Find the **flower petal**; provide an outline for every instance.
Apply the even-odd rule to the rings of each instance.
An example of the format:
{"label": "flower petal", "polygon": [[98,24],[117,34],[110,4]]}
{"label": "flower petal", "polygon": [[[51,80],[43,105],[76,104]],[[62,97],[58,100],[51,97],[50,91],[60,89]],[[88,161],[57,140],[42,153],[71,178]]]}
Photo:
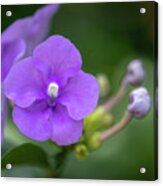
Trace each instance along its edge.
{"label": "flower petal", "polygon": [[2,72],[1,77],[3,82],[6,77],[10,69],[15,62],[16,62],[24,55],[26,48],[25,42],[21,39],[14,40],[10,42],[6,42],[6,41],[2,39]]}
{"label": "flower petal", "polygon": [[31,58],[31,57],[23,60],[13,66],[4,82],[5,94],[9,99],[13,100],[13,102],[17,105],[21,107],[27,107],[31,105],[35,100],[40,99],[44,99],[46,96],[44,85],[41,74],[40,73],[35,67],[33,63],[34,63],[34,59]]}
{"label": "flower petal", "polygon": [[24,39],[27,45],[26,56],[27,56],[31,55],[34,47],[39,43],[43,41],[46,37],[49,31],[50,23],[53,16],[56,12],[59,6],[58,4],[55,4],[51,5],[47,5],[37,10],[35,14],[32,16],[20,19],[16,21],[12,24],[3,32],[2,37],[9,41],[11,41],[20,38]]}
{"label": "flower petal", "polygon": [[3,85],[1,85],[1,145],[3,143],[4,137],[4,126],[8,118],[8,105],[7,100],[4,95],[3,89]]}
{"label": "flower petal", "polygon": [[52,127],[49,121],[49,117],[51,112],[48,108],[45,102],[39,102],[38,103],[34,103],[31,107],[25,108],[24,109],[17,106],[14,107],[13,115],[13,119],[15,124],[22,134],[34,140],[43,141],[44,141],[50,138],[52,129]]}
{"label": "flower petal", "polygon": [[[82,64],[82,60],[79,52],[73,44],[67,39],[61,36],[57,35],[58,36],[53,36],[49,38],[44,42],[38,46],[37,47],[34,51],[33,56],[41,60],[42,62],[46,63],[46,65],[50,66],[51,71],[51,75],[55,76],[55,77],[61,81],[60,83],[63,85],[64,85],[68,78],[73,76],[77,74],[80,69]],[[38,67],[39,69],[39,64]]]}
{"label": "flower petal", "polygon": [[99,93],[99,86],[97,81],[95,77],[89,74],[80,71],[77,76],[74,77],[70,79],[63,90],[60,98],[59,99],[59,103],[66,106],[68,110],[69,114],[73,119],[78,120],[82,119],[92,113],[93,111],[96,107],[98,101]]}
{"label": "flower petal", "polygon": [[83,120],[79,120],[79,121],[74,120],[70,117],[69,116],[66,108],[62,106],[56,106],[56,107],[51,117],[51,121],[53,128],[52,136],[51,139],[59,145],[69,145],[75,143],[79,141],[82,134],[83,126]]}
{"label": "flower petal", "polygon": [[57,11],[59,7],[59,5],[57,4],[53,4],[51,5],[47,5],[37,10],[33,17],[32,27],[33,26],[31,33],[32,31],[33,36],[35,36],[35,41],[37,44],[44,40],[48,34],[48,33],[50,29],[50,23],[53,16]]}

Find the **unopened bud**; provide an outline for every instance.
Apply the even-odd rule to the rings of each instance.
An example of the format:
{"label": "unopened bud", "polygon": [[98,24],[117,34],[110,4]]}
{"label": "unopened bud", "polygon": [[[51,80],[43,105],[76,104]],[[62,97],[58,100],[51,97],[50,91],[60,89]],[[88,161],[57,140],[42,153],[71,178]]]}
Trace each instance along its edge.
{"label": "unopened bud", "polygon": [[126,77],[125,78],[125,83],[130,84],[134,86],[139,86],[144,82],[145,76],[145,72],[142,62],[139,60],[134,60],[132,61],[128,64]]}
{"label": "unopened bud", "polygon": [[99,84],[100,88],[100,97],[102,97],[107,96],[107,95],[109,92],[109,87],[110,83],[109,85],[109,80],[107,76],[106,75],[101,73],[102,74],[98,74],[97,76],[97,80]]}
{"label": "unopened bud", "polygon": [[139,88],[131,92],[130,97],[130,102],[128,108],[129,113],[131,113],[134,117],[138,118],[142,118],[143,117],[149,112],[151,105],[151,100],[148,92],[145,88],[141,87],[142,88]]}
{"label": "unopened bud", "polygon": [[89,145],[90,149],[94,150],[100,147],[101,146],[101,142],[100,142],[99,138],[101,134],[100,132],[97,132],[93,134],[90,138]]}
{"label": "unopened bud", "polygon": [[112,126],[113,119],[113,115],[110,113],[108,113],[104,115],[102,121],[101,120],[102,125],[104,128],[108,128]]}
{"label": "unopened bud", "polygon": [[85,159],[88,155],[89,153],[87,148],[86,145],[82,144],[77,144],[75,147],[75,154],[77,158],[81,160]]}
{"label": "unopened bud", "polygon": [[96,131],[96,130],[108,127],[112,124],[113,118],[112,114],[107,112],[105,108],[102,106],[98,106],[94,112],[86,118],[84,120],[84,128],[86,131],[91,129],[92,131]]}

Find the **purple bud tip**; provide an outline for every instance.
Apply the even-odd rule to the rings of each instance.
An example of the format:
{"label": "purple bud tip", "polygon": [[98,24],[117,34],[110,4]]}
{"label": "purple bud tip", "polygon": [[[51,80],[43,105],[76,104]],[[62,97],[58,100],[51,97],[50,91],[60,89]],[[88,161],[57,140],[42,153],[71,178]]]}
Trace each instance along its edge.
{"label": "purple bud tip", "polygon": [[140,86],[144,81],[145,77],[145,73],[143,65],[141,61],[139,60],[134,60],[130,62],[127,68],[127,76],[126,74],[127,83],[128,83],[134,86]]}
{"label": "purple bud tip", "polygon": [[151,100],[148,92],[145,88],[141,87],[135,90],[130,93],[130,102],[128,108],[128,112],[130,112],[133,116],[137,118],[141,118],[145,116],[149,111],[151,106]]}

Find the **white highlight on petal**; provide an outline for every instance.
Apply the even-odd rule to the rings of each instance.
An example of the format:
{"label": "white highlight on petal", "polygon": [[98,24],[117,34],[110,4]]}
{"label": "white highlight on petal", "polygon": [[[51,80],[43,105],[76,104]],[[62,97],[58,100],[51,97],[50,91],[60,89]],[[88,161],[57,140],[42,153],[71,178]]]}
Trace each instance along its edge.
{"label": "white highlight on petal", "polygon": [[52,97],[57,97],[58,96],[59,88],[59,86],[55,83],[53,82],[49,84],[48,89],[48,95]]}

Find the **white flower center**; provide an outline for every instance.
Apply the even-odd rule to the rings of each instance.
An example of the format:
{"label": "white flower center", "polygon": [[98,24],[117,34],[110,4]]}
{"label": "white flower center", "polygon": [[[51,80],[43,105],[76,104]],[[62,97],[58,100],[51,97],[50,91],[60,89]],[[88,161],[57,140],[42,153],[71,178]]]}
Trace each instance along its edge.
{"label": "white flower center", "polygon": [[55,83],[53,82],[49,84],[48,89],[48,95],[51,97],[57,97],[58,96],[59,86]]}

